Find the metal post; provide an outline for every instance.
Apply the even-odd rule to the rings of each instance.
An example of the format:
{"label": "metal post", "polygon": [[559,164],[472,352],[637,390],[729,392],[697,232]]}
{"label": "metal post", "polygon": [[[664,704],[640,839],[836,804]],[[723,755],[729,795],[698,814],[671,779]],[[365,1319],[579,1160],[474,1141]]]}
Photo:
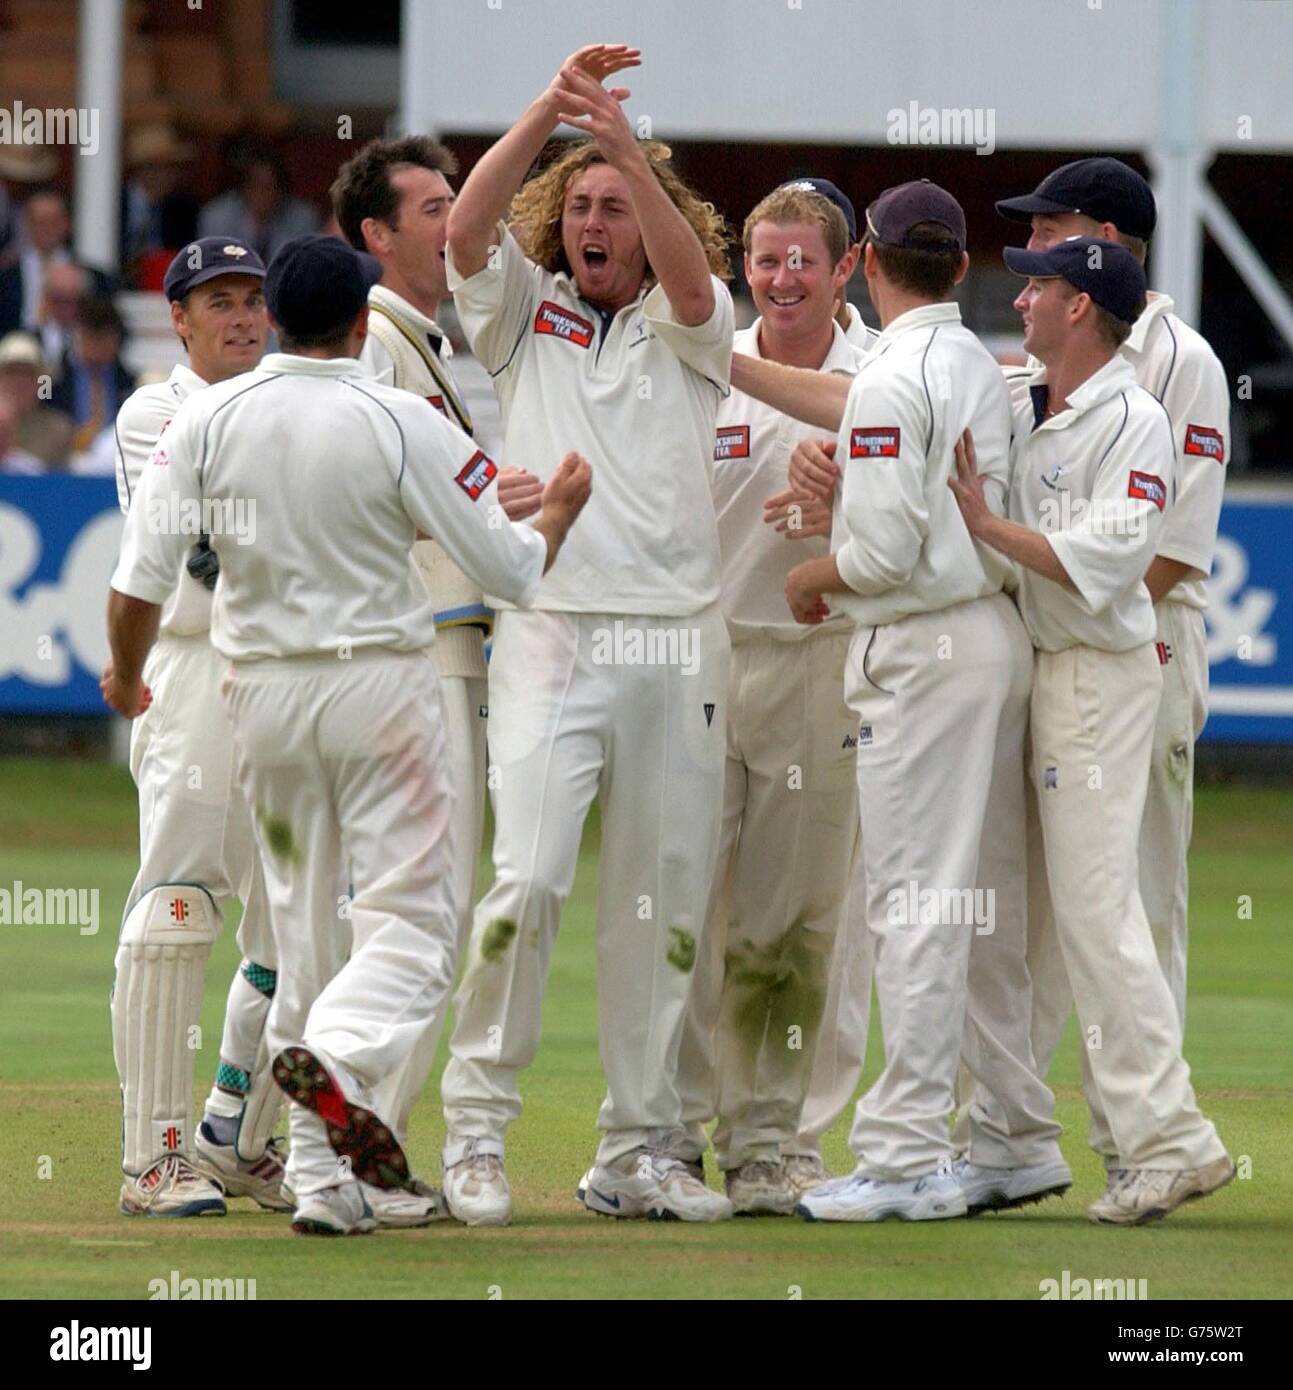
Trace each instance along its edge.
{"label": "metal post", "polygon": [[1198,327],[1201,289],[1202,236],[1198,190],[1212,153],[1199,145],[1198,112],[1201,75],[1201,15],[1198,0],[1162,0],[1163,32],[1159,59],[1161,108],[1159,135],[1150,153],[1158,215],[1154,244],[1152,287],[1172,296],[1178,315],[1193,326]]}
{"label": "metal post", "polygon": [[400,97],[399,120],[401,134],[436,134],[433,70],[428,56],[435,53],[434,41],[437,0],[402,0],[400,67]]}
{"label": "metal post", "polygon": [[126,0],[81,0],[78,45],[78,102],[83,118],[97,123],[98,147],[94,153],[79,152],[74,163],[74,198],[75,250],[79,260],[114,271],[119,258],[122,121],[122,78]]}

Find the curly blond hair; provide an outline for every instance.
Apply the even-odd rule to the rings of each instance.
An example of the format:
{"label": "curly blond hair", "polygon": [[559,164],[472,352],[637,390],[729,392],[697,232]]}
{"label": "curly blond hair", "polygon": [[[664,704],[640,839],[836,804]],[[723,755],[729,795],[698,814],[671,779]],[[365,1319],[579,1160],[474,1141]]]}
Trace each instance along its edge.
{"label": "curly blond hair", "polygon": [[[530,178],[514,196],[509,213],[509,228],[527,257],[550,272],[572,272],[562,245],[561,223],[567,189],[572,180],[593,164],[607,162],[596,142],[587,138],[571,143],[560,141],[539,173]],[[692,228],[704,249],[711,273],[725,282],[731,278],[728,249],[731,240],[725,220],[712,203],[703,200],[674,172],[670,147],[658,141],[642,140],[637,144],[667,195]]]}

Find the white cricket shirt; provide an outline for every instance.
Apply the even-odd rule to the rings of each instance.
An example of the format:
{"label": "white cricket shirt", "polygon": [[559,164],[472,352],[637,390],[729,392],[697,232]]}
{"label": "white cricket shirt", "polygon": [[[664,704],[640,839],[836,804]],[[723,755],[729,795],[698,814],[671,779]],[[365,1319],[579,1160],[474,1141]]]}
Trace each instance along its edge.
{"label": "white cricket shirt", "polygon": [[[546,482],[566,453],[574,449],[592,463],[593,494],[552,571],[543,579],[534,606],[545,610],[686,616],[716,602],[720,588],[719,544],[711,487],[716,410],[728,390],[734,318],[730,293],[713,278],[715,308],[708,322],[692,328],[676,323],[660,285],[611,316],[582,301],[569,274],[547,272],[527,259],[510,233],[500,223],[500,243],[480,272],[463,280],[446,251],[447,283],[472,350],[493,377],[504,419],[504,458]],[[488,600],[507,606],[503,597],[486,588]]]}
{"label": "white cricket shirt", "polygon": [[212,610],[211,642],[223,656],[240,661],[319,654],[338,655],[361,646],[413,652],[432,645],[435,633],[433,608],[407,557],[418,528],[437,539],[463,571],[520,606],[529,606],[547,558],[543,537],[490,514],[496,465],[424,400],[373,381],[355,359],[320,360],[272,353],[256,371],[196,393],[183,405],[150,458],[128,516],[121,557],[111,582],[118,591],[155,604],[165,601],[187,541],[169,526],[148,523],[204,503],[219,516],[252,521],[250,543],[240,544],[233,525],[208,528],[222,568]]}
{"label": "white cricket shirt", "polygon": [[[380,383],[419,394],[466,434],[473,435],[473,422],[466,400],[449,364],[454,350],[437,323],[399,295],[379,284],[369,289],[369,329],[359,359]],[[417,541],[411,556],[435,604],[437,632],[440,638],[432,652],[439,675],[483,679],[487,673],[483,647],[492,627],[493,614],[485,605],[480,587],[467,578],[435,541]]]}
{"label": "white cricket shirt", "polygon": [[1176,491],[1159,536],[1156,554],[1189,565],[1192,572],[1173,587],[1166,599],[1204,612],[1207,606],[1204,582],[1211,570],[1230,449],[1230,400],[1224,368],[1206,340],[1172,312],[1173,300],[1153,292],[1121,350],[1134,366],[1137,382],[1160,401],[1171,419],[1176,453]]}
{"label": "white cricket shirt", "polygon": [[1010,571],[1005,560],[971,539],[947,482],[955,466],[954,445],[967,426],[972,429],[990,507],[1001,515],[1005,512],[1009,473],[1010,408],[1002,370],[973,333],[963,326],[957,304],[941,302],[910,310],[889,323],[862,364],[851,388],[837,442],[836,461],[843,473],[831,541],[848,593],[827,596],[827,605],[841,607],[860,626],[883,625],[912,614],[933,611],[1000,592]]}
{"label": "white cricket shirt", "polygon": [[881,336],[879,331],[867,325],[854,305],[850,303],[845,304],[847,324],[844,330],[844,335],[850,344],[864,353],[868,353],[875,345]]}
{"label": "white cricket shirt", "polygon": [[1131,363],[1119,353],[1068,396],[1068,409],[1046,419],[1045,368],[1014,376],[1012,394],[1015,417],[1009,516],[1046,536],[1077,590],[1077,594],[1021,565],[1016,600],[1035,647],[1053,653],[1081,644],[1116,654],[1154,640],[1157,625],[1143,576],[1158,548],[1173,489],[1174,445],[1170,422],[1163,406],[1138,384]]}
{"label": "white cricket shirt", "polygon": [[[791,454],[801,439],[822,437],[822,429],[797,420],[734,388],[719,406],[715,437],[713,494],[717,513],[722,562],[722,607],[733,643],[763,638],[796,642],[824,628],[849,624],[841,609],[817,627],[796,623],[787,605],[784,588],[786,575],[797,563],[829,554],[829,540],[824,536],[793,540],[763,522],[763,501],[787,489]],[[819,370],[853,376],[864,357],[848,340],[838,324],[833,324],[832,344]],[[759,318],[734,336],[733,351],[759,359]]]}
{"label": "white cricket shirt", "polygon": [[[209,384],[183,363],[176,365],[165,382],[138,387],[121,405],[114,423],[116,481],[120,508],[128,515],[148,458],[183,401],[195,392],[205,389]],[[213,592],[187,572],[186,560],[198,537],[191,534],[188,547],[180,556],[172,590],[162,605],[159,633],[170,636],[194,636],[209,632]]]}

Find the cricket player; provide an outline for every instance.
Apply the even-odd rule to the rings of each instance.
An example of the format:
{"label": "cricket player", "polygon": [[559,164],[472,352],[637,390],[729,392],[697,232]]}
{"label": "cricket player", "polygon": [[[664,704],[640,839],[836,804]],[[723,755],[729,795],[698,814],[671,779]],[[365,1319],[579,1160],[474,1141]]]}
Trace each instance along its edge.
{"label": "cricket player", "polygon": [[[1206,340],[1176,315],[1170,297],[1150,291],[1145,308],[1120,350],[1133,366],[1137,381],[1161,402],[1171,419],[1176,447],[1175,492],[1144,580],[1154,602],[1157,632],[1155,648],[1163,672],[1163,692],[1157,716],[1139,854],[1141,894],[1159,957],[1184,1028],[1188,923],[1187,856],[1193,817],[1194,746],[1207,717],[1208,668],[1203,617],[1207,604],[1204,582],[1211,570],[1230,448],[1229,395],[1223,367]],[[1130,167],[1113,158],[1087,158],[1061,167],[1047,176],[1032,194],[998,202],[999,213],[1032,226],[1027,249],[1040,251],[1072,235],[1098,236],[1124,244],[1143,266],[1156,221],[1155,201],[1149,184]],[[1054,963],[1036,962],[1034,1045],[1043,1064],[1049,1061],[1068,1016],[1072,993]]]}
{"label": "cricket player", "polygon": [[[393,1189],[409,1179],[402,1147],[369,1103],[374,1085],[404,1064],[450,986],[457,938],[452,882],[452,802],[436,673],[426,651],[435,639],[433,610],[408,561],[416,533],[434,534],[458,566],[513,602],[528,603],[589,492],[590,468],[572,454],[554,471],[533,529],[491,524],[483,501],[497,466],[423,400],[372,381],[358,362],[379,265],[331,237],[307,236],[286,243],[266,275],[266,299],[283,348],[247,377],[192,397],[154,451],[127,527],[108,611],[114,666],[105,680],[109,702],[127,716],[138,712],[143,694],[140,672],[182,541],[145,525],[148,505],[175,497],[192,505],[258,500],[256,540],[243,548],[212,535],[222,572],[212,615],[212,643],[232,664],[223,687],[234,728],[242,784],[255,812],[281,968],[270,1021],[275,1078],[292,1099],[288,1180],[297,1202],[292,1226],[302,1233],[351,1234],[376,1225],[360,1182]],[[341,942],[333,894],[344,863],[354,884],[351,943]]]}
{"label": "cricket player", "polygon": [[[474,428],[469,410],[451,367],[452,347],[435,318],[447,294],[444,259],[448,216],[455,197],[448,180],[458,169],[453,153],[427,136],[411,136],[391,141],[373,140],[342,168],[332,188],[333,211],[352,246],[373,256],[382,265],[382,278],[369,292],[369,330],[360,358],[378,381],[422,396],[469,436]],[[416,541],[412,556],[435,604],[437,639],[430,652],[438,674],[455,798],[455,895],[459,924],[459,960],[465,955],[482,837],[486,778],[487,671],[484,648],[494,620],[480,590],[451,560],[437,541]],[[413,1052],[407,1069],[383,1082],[376,1099],[402,1141],[406,1135],[410,1115],[433,1066],[445,1015],[439,1013]]]}
{"label": "cricket player", "polygon": [[1145,307],[1145,276],[1133,253],[1113,241],[1076,235],[1043,250],[1006,249],[1006,265],[1028,282],[1014,303],[1024,322],[1025,346],[1043,365],[1016,393],[1009,518],[986,506],[971,439],[958,445],[957,476],[949,481],[971,534],[1020,566],[1019,607],[1036,652],[1031,708],[1031,774],[1041,823],[1055,932],[1084,1033],[1098,1042],[1085,1050],[1092,1086],[1122,1165],[1087,1212],[1093,1221],[1127,1225],[1151,1221],[1228,1183],[1236,1172],[1212,1125],[1199,1113],[1181,1049],[1182,1026],[1153,943],[1138,884],[1137,849],[1163,677],[1155,649],[1153,598],[1142,580],[1158,548],[1173,489],[1176,446],[1170,419],[1160,402],[1136,383],[1133,366],[1118,352]]}
{"label": "cricket player", "polygon": [[[602,1062],[607,1080],[596,1166],[578,1190],[589,1209],[616,1216],[714,1220],[732,1215],[731,1203],[696,1179],[670,1149],[681,1127],[676,1062],[717,849],[722,794],[729,645],[721,608],[719,543],[710,486],[716,411],[726,391],[733,329],[722,221],[672,171],[666,146],[636,140],[620,108],[628,90],[602,88],[603,78],[639,62],[638,52],[618,44],[579,49],[505,136],[475,165],[450,215],[446,269],[458,313],[476,356],[493,376],[505,423],[504,456],[523,467],[510,491],[515,515],[524,510],[524,490],[552,473],[564,439],[598,468],[599,485],[560,569],[543,581],[529,613],[500,605],[489,675],[495,882],[476,910],[442,1094],[446,1113],[445,1192],[452,1214],[471,1224],[507,1224],[513,1208],[503,1164],[506,1127],[520,1112],[518,1076],[538,1048],[544,986],[563,903],[572,888],[585,813],[600,793],[602,837],[597,928]],[[535,158],[563,121],[593,138],[566,147],[538,176],[521,186]]]}
{"label": "cricket player", "polygon": [[[111,1012],[115,1057],[123,1095],[123,1185],[119,1204],[125,1214],[178,1217],[225,1213],[225,1196],[248,1196],[270,1210],[291,1210],[280,1191],[284,1162],[272,1137],[281,1099],[271,1077],[263,1032],[276,980],[274,945],[249,810],[234,779],[231,729],[217,690],[224,663],[209,639],[216,559],[199,527],[188,527],[185,562],[178,561],[144,676],[154,700],[132,727],[131,770],[139,791],[141,864],[127,902],[116,960]],[[252,249],[234,238],[208,237],[188,244],[172,260],[163,281],[173,324],[188,356],[162,384],[141,387],[124,402],[115,422],[117,482],[122,510],[131,515],[148,458],[184,400],[211,384],[237,378],[256,367],[265,347],[264,265]],[[216,1080],[196,1136],[190,1132],[196,1034],[209,952],[222,924],[222,905],[233,896],[244,905],[237,936],[244,959],[230,987]]]}
{"label": "cricket player", "polygon": [[[971,419],[987,434],[994,505],[1005,510],[1010,416],[1004,381],[993,359],[962,323],[951,293],[968,268],[964,215],[955,198],[926,180],[890,188],[868,209],[864,267],[883,333],[852,382],[733,355],[733,385],[817,425],[839,429],[835,453],[845,461],[830,555],[800,563],[786,578],[786,598],[797,621],[819,625],[830,612],[824,596],[833,595],[857,625],[846,667],[846,697],[858,721],[857,773],[868,920],[876,948],[876,978],[885,1037],[886,1069],[858,1105],[851,1141],[857,1172],[808,1189],[797,1208],[808,1220],[942,1219],[1037,1199],[1066,1189],[1072,1178],[1059,1153],[1052,1097],[1036,1074],[1030,1049],[1023,880],[998,882],[995,840],[1023,846],[1022,755],[1031,662],[1026,633],[1003,587],[1007,568],[975,545],[947,502],[953,445]],[[955,1163],[947,1128],[962,1045],[975,1076],[1011,1109],[975,1109],[969,1159]],[[1020,900],[1000,921],[989,910],[997,887]],[[987,907],[966,911],[982,892]]]}
{"label": "cricket player", "polygon": [[[713,1147],[736,1213],[790,1215],[801,1195],[781,1158],[781,1146],[794,1139],[810,1073],[836,932],[840,920],[857,833],[857,806],[853,775],[856,723],[843,697],[844,669],[852,627],[842,610],[812,628],[795,622],[783,597],[786,575],[800,559],[828,554],[829,508],[812,503],[823,516],[814,539],[793,544],[807,518],[784,494],[790,451],[811,428],[734,389],[718,409],[713,488],[722,554],[723,606],[732,647],[722,832],[704,944],[699,954],[678,1076],[687,1133],[679,1155],[698,1164],[707,1144],[703,1126],[718,1115]],[[808,180],[774,189],[748,214],[743,233],[746,277],[760,317],[734,338],[734,352],[851,377],[862,360],[833,315],[857,259],[842,208]],[[783,515],[782,530],[763,524],[769,510]]]}
{"label": "cricket player", "polygon": [[[782,1171],[800,1194],[830,1176],[819,1153],[821,1136],[834,1125],[852,1099],[862,1075],[865,1062],[873,972],[873,946],[867,924],[861,853],[855,850],[853,879],[848,890],[844,923],[836,938],[831,960],[826,999],[797,1135],[782,1145]],[[796,481],[801,458],[829,471],[830,482],[821,495],[831,496],[837,474],[834,465],[835,440],[811,436],[801,439],[790,455],[791,500],[784,496],[770,498],[765,520],[790,539],[805,539],[817,533],[811,513],[814,503],[822,506],[821,497]],[[863,254],[853,203],[832,181],[816,177],[792,181],[783,188],[810,188],[837,205],[847,222],[850,253],[857,265]],[[850,344],[865,355],[879,339],[879,331],[868,326],[847,296],[847,281],[837,298],[835,318]],[[791,529],[786,522],[792,506],[800,524]],[[829,516],[824,533],[829,535]]]}

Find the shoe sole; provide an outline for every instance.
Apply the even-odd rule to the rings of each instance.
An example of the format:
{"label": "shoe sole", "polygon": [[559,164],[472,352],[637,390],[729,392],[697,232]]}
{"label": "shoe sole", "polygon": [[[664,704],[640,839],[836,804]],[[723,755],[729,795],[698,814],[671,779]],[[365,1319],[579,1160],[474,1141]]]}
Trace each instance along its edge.
{"label": "shoe sole", "polygon": [[1051,1197],[1062,1197],[1073,1185],[1069,1182],[1015,1198],[1007,1198],[1002,1194],[997,1193],[980,1202],[971,1203],[967,1198],[967,1216],[973,1218],[985,1213],[994,1213],[1016,1209],[1040,1203]]}
{"label": "shoe sole", "polygon": [[808,1221],[826,1224],[872,1224],[894,1219],[910,1222],[937,1221],[959,1219],[967,1215],[969,1211],[952,1211],[924,1216],[911,1216],[897,1209],[892,1209],[867,1215],[851,1216],[826,1216],[813,1213],[805,1204],[801,1203],[795,1207],[795,1214]]}
{"label": "shoe sole", "polygon": [[348,1100],[325,1065],[305,1046],[288,1047],[275,1058],[272,1070],[274,1081],[290,1099],[317,1114],[325,1122],[329,1144],[338,1156],[349,1161],[351,1176],[384,1190],[407,1189],[411,1176],[407,1158],[391,1129],[373,1112]]}
{"label": "shoe sole", "polygon": [[1172,1212],[1191,1202],[1200,1200],[1211,1195],[1230,1183],[1236,1175],[1236,1169],[1232,1161],[1228,1173],[1213,1185],[1201,1191],[1192,1192],[1171,1206],[1153,1208],[1146,1212],[1136,1214],[1126,1219],[1106,1217],[1087,1210],[1088,1219],[1094,1224],[1099,1224],[1132,1227],[1146,1225],[1162,1220]]}
{"label": "shoe sole", "polygon": [[321,1221],[304,1219],[292,1221],[291,1227],[295,1234],[331,1237],[371,1234],[376,1226],[361,1225],[345,1230],[340,1230]]}
{"label": "shoe sole", "polygon": [[224,1202],[214,1199],[203,1199],[188,1204],[177,1210],[162,1212],[129,1205],[123,1200],[119,1202],[119,1208],[123,1215],[160,1219],[180,1219],[207,1216],[227,1216],[227,1208]]}

